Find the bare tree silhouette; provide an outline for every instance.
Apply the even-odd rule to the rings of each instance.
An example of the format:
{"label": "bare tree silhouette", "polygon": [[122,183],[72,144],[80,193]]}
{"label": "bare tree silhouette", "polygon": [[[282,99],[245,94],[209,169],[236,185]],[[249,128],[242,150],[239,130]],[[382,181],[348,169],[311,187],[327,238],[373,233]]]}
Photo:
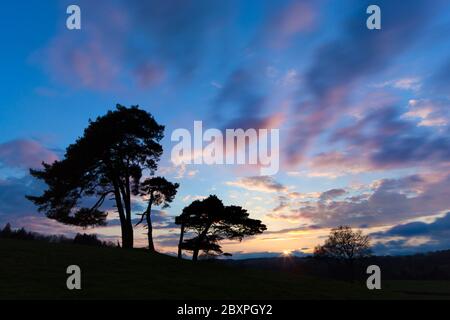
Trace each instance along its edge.
{"label": "bare tree silhouette", "polygon": [[354,277],[354,263],[356,259],[366,258],[371,256],[370,239],[368,235],[363,235],[361,231],[353,231],[350,226],[339,226],[339,227],[332,229],[330,235],[323,245],[317,245],[314,251],[314,256],[317,258],[326,258],[345,262],[349,268],[351,275],[352,281]]}

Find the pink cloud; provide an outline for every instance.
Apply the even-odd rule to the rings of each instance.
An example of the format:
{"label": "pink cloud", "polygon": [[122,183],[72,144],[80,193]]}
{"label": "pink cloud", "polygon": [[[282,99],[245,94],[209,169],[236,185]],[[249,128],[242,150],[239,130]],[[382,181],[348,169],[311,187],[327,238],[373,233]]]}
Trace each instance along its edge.
{"label": "pink cloud", "polygon": [[[389,15],[385,17],[385,22],[390,24],[389,32],[374,33],[369,36],[368,32],[356,27],[355,22],[359,19],[357,11],[345,19],[342,25],[336,26],[342,30],[337,37],[317,47],[313,55],[313,62],[305,73],[304,81],[311,96],[307,103],[299,104],[296,111],[299,116],[289,134],[290,138],[287,154],[289,164],[295,165],[301,163],[304,159],[309,147],[315,142],[320,135],[336,124],[336,120],[340,120],[348,109],[349,102],[357,96],[363,81],[386,70],[395,59],[402,54],[413,44],[417,37],[408,31],[419,25],[423,26],[430,22],[434,11],[424,1],[417,4],[407,16]],[[399,3],[387,1],[384,5],[389,12],[394,12],[398,10]]]}
{"label": "pink cloud", "polygon": [[[338,225],[347,224],[357,227],[362,225],[379,226],[387,225],[421,217],[431,217],[450,210],[449,191],[450,177],[447,173],[443,175],[429,174],[407,176],[396,179],[385,179],[377,180],[357,190],[329,190],[321,194],[317,200],[303,201],[299,202],[295,201],[288,202],[286,197],[280,198],[280,203],[284,210],[275,210],[268,216],[275,220],[298,221],[309,221],[322,227],[332,227]],[[333,197],[329,197],[331,191]]]}
{"label": "pink cloud", "polygon": [[[81,6],[89,7],[89,12],[96,19],[84,19],[81,32],[69,32],[63,29],[52,38],[46,46],[34,54],[33,60],[36,64],[40,64],[43,68],[56,83],[67,85],[76,88],[86,88],[100,91],[117,89],[120,85],[120,79],[126,67],[123,62],[125,45],[127,39],[126,34],[130,29],[128,14],[115,4],[109,4],[99,1],[97,2],[82,3]],[[106,16],[103,12],[109,12]]]}
{"label": "pink cloud", "polygon": [[156,64],[147,63],[140,66],[135,70],[135,74],[138,82],[141,87],[145,88],[161,83],[164,79],[166,75],[165,70],[160,66]]}
{"label": "pink cloud", "polygon": [[70,41],[70,38],[62,36],[55,39],[44,52],[45,60],[45,66],[52,77],[57,81],[61,81],[74,87],[81,87],[98,90],[105,90],[118,85],[116,84],[121,68],[114,56],[114,52],[111,48],[107,48],[101,38],[92,36],[92,38],[84,41],[77,41],[77,45]]}
{"label": "pink cloud", "polygon": [[98,43],[94,42],[88,44],[85,50],[75,50],[68,56],[69,60],[73,67],[73,70],[83,86],[90,87],[96,87],[100,89],[104,89],[108,87],[116,76],[118,72],[118,67],[113,62],[111,58],[107,56]]}
{"label": "pink cloud", "polygon": [[[202,2],[176,1],[168,2],[163,0],[147,1],[96,1],[80,0],[80,5],[93,19],[83,19],[81,32],[69,32],[62,28],[34,58],[36,64],[40,64],[56,83],[61,83],[77,88],[85,88],[93,90],[110,91],[127,88],[136,82],[143,88],[157,84],[165,78],[167,68],[182,77],[189,75],[200,62],[203,54],[208,47],[204,42],[211,34],[211,27],[216,24],[222,25],[222,20],[227,13],[223,8],[229,6],[225,4]],[[227,29],[215,28],[215,32]]]}
{"label": "pink cloud", "polygon": [[18,139],[0,144],[0,164],[8,167],[19,168],[34,168],[39,167],[42,162],[51,163],[58,159],[58,157],[55,153],[41,145],[39,142],[32,140]]}
{"label": "pink cloud", "polygon": [[273,17],[268,24],[266,31],[268,38],[269,45],[275,48],[281,48],[286,46],[291,38],[301,33],[312,31],[317,23],[317,10],[313,2],[309,1],[295,1],[282,9],[277,13]]}
{"label": "pink cloud", "polygon": [[241,178],[235,181],[230,181],[226,183],[226,185],[239,187],[247,190],[263,192],[271,193],[276,192],[282,192],[287,190],[287,187],[274,180],[272,177],[266,176],[255,176],[251,177]]}

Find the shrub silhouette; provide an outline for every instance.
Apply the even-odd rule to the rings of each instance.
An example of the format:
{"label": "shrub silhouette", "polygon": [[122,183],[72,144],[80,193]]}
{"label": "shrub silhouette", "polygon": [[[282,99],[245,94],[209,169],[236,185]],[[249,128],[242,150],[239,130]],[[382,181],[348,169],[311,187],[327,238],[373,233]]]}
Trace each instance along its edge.
{"label": "shrub silhouette", "polygon": [[82,234],[78,233],[73,240],[73,243],[76,244],[82,245],[97,246],[104,246],[104,243],[96,237],[98,236],[94,234],[90,235],[91,234]]}
{"label": "shrub silhouette", "polygon": [[11,226],[8,222],[4,228],[0,230],[0,238],[7,239],[27,240],[38,241],[53,243],[77,244],[104,247],[114,247],[115,245],[110,242],[102,241],[94,234],[91,235],[87,234],[82,234],[78,233],[73,240],[61,235],[43,235],[35,232],[31,232],[27,231],[23,228],[16,230],[12,230]]}

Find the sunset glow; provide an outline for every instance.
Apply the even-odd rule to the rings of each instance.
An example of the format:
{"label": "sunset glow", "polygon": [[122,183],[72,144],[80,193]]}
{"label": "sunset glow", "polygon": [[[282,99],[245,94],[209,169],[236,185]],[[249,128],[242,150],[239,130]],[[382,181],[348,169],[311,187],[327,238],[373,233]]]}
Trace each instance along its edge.
{"label": "sunset glow", "polygon": [[[114,201],[106,200],[102,208],[108,212],[107,226],[83,229],[62,224],[47,218],[24,196],[41,194],[46,186],[30,176],[29,170],[63,158],[67,147],[82,135],[90,120],[114,110],[117,103],[127,106],[138,105],[164,126],[163,152],[155,174],[180,185],[174,201],[166,208],[155,205],[152,209],[156,250],[172,254],[177,252],[180,230],[174,219],[193,201],[217,195],[226,206],[236,205],[246,209],[252,218],[260,220],[267,226],[266,232],[237,241],[223,241],[223,251],[236,257],[311,254],[316,245],[323,243],[331,228],[346,224],[371,236],[376,254],[402,254],[444,249],[450,245],[447,226],[450,219],[450,77],[448,29],[450,15],[449,4],[443,0],[429,6],[428,1],[415,0],[413,5],[404,7],[403,1],[377,1],[383,9],[383,28],[379,31],[366,29],[368,1],[257,1],[214,1],[210,3],[174,1],[97,1],[79,0],[84,17],[80,30],[68,30],[66,26],[66,3],[33,1],[25,3],[10,2],[3,4],[4,22],[14,33],[3,30],[5,49],[0,52],[3,80],[0,90],[0,226],[10,222],[12,226],[42,233],[74,236],[77,232],[94,233],[111,242],[121,243],[120,221]],[[239,147],[216,146],[221,163],[208,164],[203,153],[210,141],[203,136],[208,128],[226,143],[226,130],[251,129],[279,133],[279,147],[275,138],[266,144],[272,147],[273,172],[265,172],[259,136],[246,150],[254,161],[234,161],[234,153]],[[188,153],[171,155],[182,132],[188,132],[193,140]],[[146,200],[136,195],[132,199],[134,224],[146,207]],[[135,247],[147,246],[146,228],[134,227]],[[203,133],[195,138],[199,123]],[[234,162],[226,163],[230,152]]]}

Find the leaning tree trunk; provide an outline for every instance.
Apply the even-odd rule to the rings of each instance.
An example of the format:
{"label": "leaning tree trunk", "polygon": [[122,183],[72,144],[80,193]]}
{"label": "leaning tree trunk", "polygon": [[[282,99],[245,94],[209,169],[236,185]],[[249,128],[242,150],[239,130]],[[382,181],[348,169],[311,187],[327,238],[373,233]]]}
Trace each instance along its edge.
{"label": "leaning tree trunk", "polygon": [[199,248],[195,248],[193,252],[193,259],[191,260],[196,261],[198,260],[199,251]]}
{"label": "leaning tree trunk", "polygon": [[153,232],[151,217],[151,205],[149,205],[146,215],[147,229],[148,245],[150,252],[155,252],[155,249],[153,239]]}
{"label": "leaning tree trunk", "polygon": [[178,258],[181,259],[182,259],[182,246],[184,235],[184,231],[185,227],[183,222],[181,225],[180,237],[178,247]]}

